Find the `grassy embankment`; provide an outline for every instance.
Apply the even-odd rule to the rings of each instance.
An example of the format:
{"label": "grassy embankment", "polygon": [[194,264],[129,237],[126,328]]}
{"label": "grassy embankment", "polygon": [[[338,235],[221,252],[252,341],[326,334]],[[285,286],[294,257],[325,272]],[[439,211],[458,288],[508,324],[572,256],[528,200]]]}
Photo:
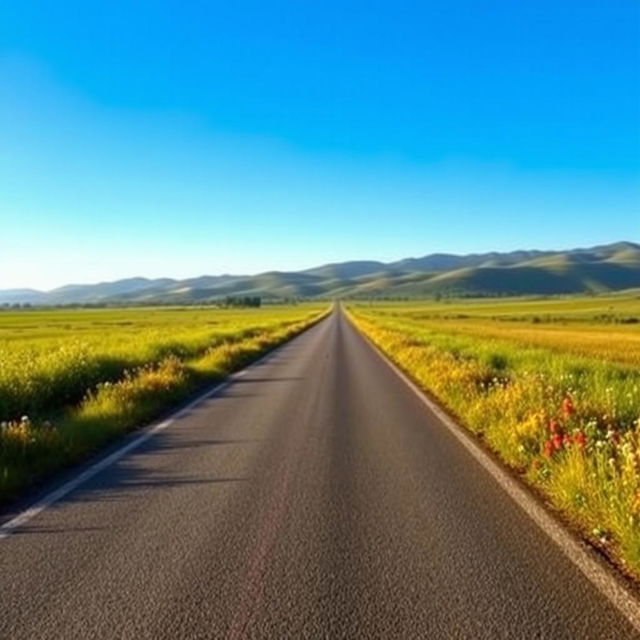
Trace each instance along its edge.
{"label": "grassy embankment", "polygon": [[614,296],[552,300],[354,304],[348,307],[352,318],[364,333],[495,452],[542,493],[593,542],[630,573],[640,577],[640,323],[640,296]]}
{"label": "grassy embankment", "polygon": [[13,498],[23,489],[47,474],[82,459],[119,435],[146,423],[207,384],[219,380],[300,332],[326,313],[327,305],[301,305],[250,310],[177,308],[161,309],[0,312],[0,502]]}

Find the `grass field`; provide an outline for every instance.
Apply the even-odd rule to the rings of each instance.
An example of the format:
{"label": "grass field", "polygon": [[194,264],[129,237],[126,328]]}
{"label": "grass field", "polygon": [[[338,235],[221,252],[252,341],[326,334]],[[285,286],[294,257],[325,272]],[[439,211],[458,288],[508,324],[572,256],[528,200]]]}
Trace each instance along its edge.
{"label": "grass field", "polygon": [[514,469],[539,490],[595,543],[630,572],[640,577],[640,323],[640,299],[639,295],[546,300],[505,300],[356,304],[348,305],[352,319],[373,341]]}
{"label": "grass field", "polygon": [[143,424],[207,383],[221,378],[306,328],[329,310],[326,304],[303,304],[295,306],[275,306],[258,309],[166,308],[111,310],[69,310],[0,312],[0,501],[5,501],[42,476],[81,459],[119,434]]}

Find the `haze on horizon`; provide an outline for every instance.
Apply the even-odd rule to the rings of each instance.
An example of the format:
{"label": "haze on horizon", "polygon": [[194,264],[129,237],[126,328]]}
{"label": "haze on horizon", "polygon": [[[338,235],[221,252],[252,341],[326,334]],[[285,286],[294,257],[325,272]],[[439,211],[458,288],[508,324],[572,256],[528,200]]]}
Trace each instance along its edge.
{"label": "haze on horizon", "polygon": [[491,3],[491,9],[473,2],[381,3],[249,3],[234,7],[170,1],[131,3],[70,0],[62,4],[27,0],[0,7],[0,145],[1,289],[26,286],[45,290],[73,282],[95,282],[135,276],[184,278],[198,275],[304,269],[328,262],[359,259],[389,261],[436,252],[464,253],[521,249],[566,249],[640,238],[640,8],[636,2]]}

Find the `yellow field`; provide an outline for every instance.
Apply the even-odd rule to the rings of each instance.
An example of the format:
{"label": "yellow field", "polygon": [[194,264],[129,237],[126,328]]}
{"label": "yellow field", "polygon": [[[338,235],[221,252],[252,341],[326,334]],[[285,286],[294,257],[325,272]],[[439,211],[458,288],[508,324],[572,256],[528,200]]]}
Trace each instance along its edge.
{"label": "yellow field", "polygon": [[[617,325],[595,325],[584,323],[561,324],[532,324],[520,322],[501,322],[471,319],[473,320],[446,320],[447,332],[457,334],[511,341],[519,345],[536,346],[578,355],[640,366],[640,332],[637,326]],[[429,327],[437,330],[442,327],[442,320],[423,320],[420,325],[425,328]]]}

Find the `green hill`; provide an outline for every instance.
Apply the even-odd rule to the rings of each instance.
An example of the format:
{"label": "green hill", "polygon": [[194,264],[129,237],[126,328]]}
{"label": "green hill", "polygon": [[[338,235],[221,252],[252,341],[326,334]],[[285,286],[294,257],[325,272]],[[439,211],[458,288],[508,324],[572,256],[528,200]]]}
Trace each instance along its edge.
{"label": "green hill", "polygon": [[0,291],[0,304],[30,303],[38,305],[106,303],[111,304],[183,304],[214,301],[230,296],[258,296],[268,301],[296,298],[398,297],[522,295],[545,295],[616,291],[640,287],[640,245],[628,241],[614,244],[566,251],[522,251],[465,255],[436,254],[389,263],[370,261],[355,261],[329,264],[299,272],[284,272],[272,271],[252,276],[227,275],[198,277],[184,280],[135,278],[91,285],[68,285],[46,293],[29,289]]}

